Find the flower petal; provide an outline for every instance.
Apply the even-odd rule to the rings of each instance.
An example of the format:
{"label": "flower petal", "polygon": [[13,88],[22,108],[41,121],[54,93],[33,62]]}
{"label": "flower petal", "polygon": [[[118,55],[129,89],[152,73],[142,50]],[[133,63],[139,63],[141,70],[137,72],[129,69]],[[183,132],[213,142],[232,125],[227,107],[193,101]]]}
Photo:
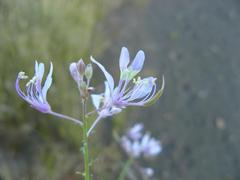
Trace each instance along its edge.
{"label": "flower petal", "polygon": [[122,47],[122,48],[119,61],[119,65],[121,72],[122,72],[125,68],[126,70],[128,65],[130,60],[129,53],[128,49],[126,47]]}
{"label": "flower petal", "polygon": [[147,77],[149,78],[145,78],[141,80],[136,84],[132,92],[131,93],[130,98],[129,96],[128,101],[132,101],[138,99],[144,98],[146,96],[150,93],[151,93],[155,83],[154,84],[155,78],[151,77]]}
{"label": "flower petal", "polygon": [[131,70],[138,72],[140,72],[142,69],[144,64],[145,56],[144,52],[141,50],[136,54],[136,55],[132,63],[131,64],[130,69],[131,67]]}
{"label": "flower petal", "polygon": [[160,90],[153,96],[155,97],[153,97],[147,101],[144,105],[145,107],[148,106],[149,106],[155,103],[162,95],[165,87],[165,84],[164,75],[162,81],[162,86]]}
{"label": "flower petal", "polygon": [[22,78],[20,77],[24,75],[23,72],[19,72],[19,73],[16,80],[15,85],[16,90],[19,96],[25,100],[26,100],[26,95],[25,94],[21,89],[19,83],[21,82],[19,82]]}
{"label": "flower petal", "polygon": [[99,109],[103,96],[102,95],[92,94],[91,96],[93,104],[96,109]]}
{"label": "flower petal", "polygon": [[52,77],[53,69],[53,65],[51,61],[50,65],[50,69],[48,74],[44,85],[42,89],[43,100],[44,99],[46,101],[47,92],[50,87],[52,83]]}
{"label": "flower petal", "polygon": [[103,65],[102,65],[98,62],[91,56],[92,57],[90,57],[92,62],[94,63],[101,69],[105,76],[109,86],[111,95],[112,95],[114,87],[114,82],[113,77],[109,74],[111,73],[108,73]]}
{"label": "flower petal", "polygon": [[35,75],[37,78],[38,79],[41,81],[43,77],[44,73],[44,68],[45,70],[44,65],[45,64],[41,63],[38,65],[37,72],[36,70]]}

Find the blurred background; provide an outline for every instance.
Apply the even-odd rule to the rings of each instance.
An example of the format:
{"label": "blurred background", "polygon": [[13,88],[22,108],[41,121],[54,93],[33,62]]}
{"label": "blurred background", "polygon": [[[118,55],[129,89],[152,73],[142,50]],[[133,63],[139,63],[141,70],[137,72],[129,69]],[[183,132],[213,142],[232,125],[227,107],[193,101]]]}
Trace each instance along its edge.
{"label": "blurred background", "polygon": [[[98,125],[95,135],[90,140],[91,154],[94,159],[94,165],[93,169],[94,179],[107,180],[115,179],[121,168],[121,164],[125,161],[112,137],[112,130],[122,133],[135,122],[142,122],[155,138],[162,140],[163,152],[155,159],[146,164],[154,168],[156,176],[152,179],[174,180],[240,180],[240,110],[240,69],[240,2],[236,0],[181,0],[120,0],[116,1],[106,0],[58,0],[54,1],[42,0],[35,1],[29,0],[0,0],[0,163],[0,180],[31,179],[37,180],[48,179],[52,180],[65,179],[69,180],[82,179],[74,172],[82,170],[82,156],[80,152],[81,130],[72,124],[48,115],[41,114],[33,109],[16,95],[14,85],[17,72],[24,70],[30,77],[33,73],[34,60],[44,61],[47,66],[51,60],[54,65],[54,82],[48,94],[48,100],[55,111],[77,117],[81,114],[77,88],[68,71],[70,62],[83,58],[87,63],[91,54],[106,66],[118,81],[118,60],[121,47],[125,46],[129,48],[132,59],[140,48],[146,52],[146,59],[144,69],[141,73],[142,77],[151,75],[159,77],[159,84],[163,73],[166,80],[166,87],[163,97],[153,106],[146,108],[131,107],[111,119],[107,119]],[[100,92],[104,78],[96,68],[93,84]]]}

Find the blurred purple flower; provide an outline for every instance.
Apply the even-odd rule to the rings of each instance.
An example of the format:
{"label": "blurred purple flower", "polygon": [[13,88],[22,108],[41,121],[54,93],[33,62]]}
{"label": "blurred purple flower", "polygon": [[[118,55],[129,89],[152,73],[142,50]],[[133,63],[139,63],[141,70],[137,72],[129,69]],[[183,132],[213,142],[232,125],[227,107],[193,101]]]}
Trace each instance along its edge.
{"label": "blurred purple flower", "polygon": [[149,178],[153,176],[154,174],[154,170],[152,168],[148,167],[146,168],[142,168],[142,171],[145,176]]}
{"label": "blurred purple flower", "polygon": [[51,112],[51,108],[48,102],[47,101],[47,92],[50,87],[52,83],[52,79],[53,67],[52,62],[50,65],[50,69],[43,87],[41,86],[42,80],[44,73],[44,64],[42,63],[38,64],[37,60],[35,63],[35,74],[31,80],[26,84],[26,94],[22,91],[19,84],[20,80],[26,79],[28,78],[25,74],[24,72],[19,72],[18,76],[16,80],[16,90],[20,97],[24,99],[26,101],[34,108],[39,111],[43,113],[49,113]]}
{"label": "blurred purple flower", "polygon": [[132,139],[133,140],[139,140],[142,136],[142,131],[144,127],[145,126],[141,123],[138,123],[134,125],[127,133],[128,137]]}
{"label": "blurred purple flower", "polygon": [[[150,158],[158,155],[162,150],[161,144],[159,140],[158,142],[155,138],[151,137],[149,133],[145,133],[144,136],[142,133],[138,135],[140,135],[141,136],[136,139],[132,138],[131,134],[129,137],[129,132],[128,130],[127,135],[124,135],[121,139],[121,145],[125,152],[129,155],[135,158],[137,158],[141,156],[141,155],[146,158]],[[143,129],[143,126],[140,126],[139,124],[135,124],[130,130],[131,131],[135,131],[135,129]]]}
{"label": "blurred purple flower", "polygon": [[154,138],[150,137],[150,135],[151,134],[147,133],[142,137],[141,144],[141,148],[143,156],[147,158],[153,157],[157,155],[162,151],[162,147],[161,146],[160,141],[158,141]]}

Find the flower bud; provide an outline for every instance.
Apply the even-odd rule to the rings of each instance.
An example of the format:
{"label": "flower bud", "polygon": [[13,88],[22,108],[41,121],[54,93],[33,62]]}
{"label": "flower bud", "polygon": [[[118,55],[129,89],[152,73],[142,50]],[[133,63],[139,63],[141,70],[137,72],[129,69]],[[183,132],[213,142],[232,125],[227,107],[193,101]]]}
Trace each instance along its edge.
{"label": "flower bud", "polygon": [[85,75],[88,80],[90,80],[92,78],[93,72],[92,64],[88,64],[85,70]]}
{"label": "flower bud", "polygon": [[85,65],[82,59],[80,59],[77,63],[77,68],[80,75],[83,76],[85,72]]}
{"label": "flower bud", "polygon": [[69,72],[70,70],[71,75],[76,82],[79,83],[80,79],[80,77],[79,72],[78,72],[76,63],[71,63],[69,67]]}

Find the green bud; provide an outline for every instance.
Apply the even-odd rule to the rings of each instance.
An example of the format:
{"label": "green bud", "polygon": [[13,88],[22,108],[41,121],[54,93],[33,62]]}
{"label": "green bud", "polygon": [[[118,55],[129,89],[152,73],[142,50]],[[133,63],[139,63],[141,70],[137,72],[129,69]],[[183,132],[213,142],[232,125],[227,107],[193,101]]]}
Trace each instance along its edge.
{"label": "green bud", "polygon": [[79,85],[80,90],[82,91],[86,91],[87,87],[87,85],[85,81],[82,81]]}
{"label": "green bud", "polygon": [[88,92],[88,88],[86,82],[85,81],[81,81],[80,85],[79,83],[79,88],[80,94],[83,99],[87,99],[89,94]]}
{"label": "green bud", "polygon": [[92,64],[88,64],[85,70],[85,75],[88,80],[90,80],[92,78],[93,72]]}

